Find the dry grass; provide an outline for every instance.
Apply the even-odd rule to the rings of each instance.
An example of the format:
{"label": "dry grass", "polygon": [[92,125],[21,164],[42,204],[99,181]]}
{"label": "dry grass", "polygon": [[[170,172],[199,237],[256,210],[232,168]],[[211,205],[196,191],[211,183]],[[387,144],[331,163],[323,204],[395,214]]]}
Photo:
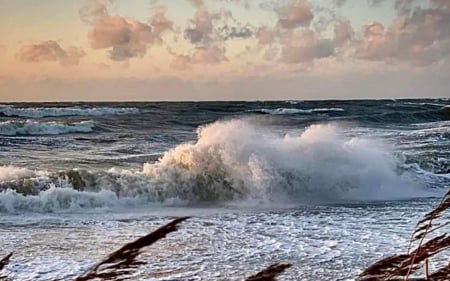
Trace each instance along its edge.
{"label": "dry grass", "polygon": [[[0,272],[2,272],[5,267],[9,262],[13,254],[13,252],[10,253],[0,260]],[[9,276],[0,274],[0,280],[8,280],[8,277]]]}
{"label": "dry grass", "polygon": [[138,267],[146,264],[146,262],[137,260],[138,255],[142,253],[143,248],[149,246],[159,240],[166,237],[171,232],[177,231],[179,224],[189,217],[182,217],[176,219],[152,232],[147,235],[125,245],[116,251],[108,255],[108,257],[98,263],[88,270],[82,275],[76,278],[75,281],[100,280],[123,280],[128,279],[129,275]]}
{"label": "dry grass", "polygon": [[[450,249],[450,235],[446,233],[428,238],[438,230],[450,224],[450,217],[446,212],[450,207],[450,189],[445,195],[439,205],[418,222],[416,228],[411,237],[409,246],[406,253],[386,257],[376,262],[365,269],[356,280],[363,281],[450,281],[450,263],[432,273],[428,273],[428,266],[434,256],[443,251]],[[103,280],[111,280],[116,281],[130,279],[137,268],[148,263],[137,259],[142,252],[144,248],[164,238],[170,233],[177,231],[180,223],[184,221],[189,217],[181,217],[134,241],[126,244],[90,268],[83,274],[74,279],[74,281]],[[293,265],[289,264],[276,263],[254,275],[249,277],[244,281],[275,281],[277,277]],[[12,252],[0,260],[0,273],[12,258]],[[424,272],[425,277],[409,277],[413,274],[418,273],[420,269]],[[0,280],[11,280],[6,276],[0,276]],[[410,249],[416,244],[415,250]]]}
{"label": "dry grass", "polygon": [[277,263],[270,266],[256,274],[246,279],[245,281],[275,281],[277,276],[284,272],[286,269],[292,266],[291,264],[281,264]]}
{"label": "dry grass", "polygon": [[[435,255],[450,248],[450,235],[447,233],[430,238],[429,236],[434,235],[436,230],[441,229],[450,223],[450,219],[446,212],[450,207],[450,189],[444,196],[442,200],[438,206],[430,212],[425,215],[423,219],[418,222],[414,231],[411,237],[409,246],[406,253],[390,256],[382,259],[367,267],[360,275],[357,280],[360,281],[380,281],[407,280],[450,281],[450,263],[430,274],[428,268],[430,263]],[[424,278],[414,277],[409,277],[421,269],[424,271]],[[415,249],[411,251],[412,245],[417,244]]]}

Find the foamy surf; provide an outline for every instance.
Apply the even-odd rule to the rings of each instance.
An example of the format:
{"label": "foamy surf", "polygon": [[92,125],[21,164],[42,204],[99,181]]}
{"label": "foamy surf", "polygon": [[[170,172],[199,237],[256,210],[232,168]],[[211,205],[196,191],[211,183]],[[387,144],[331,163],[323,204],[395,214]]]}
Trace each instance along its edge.
{"label": "foamy surf", "polygon": [[29,120],[24,121],[8,121],[0,122],[0,135],[6,136],[27,135],[54,135],[74,133],[90,133],[94,131],[95,125],[93,121],[85,121],[69,123],[65,123],[52,121],[48,122],[40,122]]}
{"label": "foamy surf", "polygon": [[[110,206],[131,198],[143,204],[154,203],[181,202],[194,204],[204,202],[210,203],[239,201],[254,202],[267,202],[271,204],[324,203],[360,200],[386,200],[410,198],[424,196],[420,182],[412,180],[412,175],[405,171],[400,172],[401,161],[395,157],[389,147],[377,141],[358,137],[348,138],[340,134],[341,127],[334,125],[314,125],[297,134],[277,135],[263,127],[244,120],[232,120],[223,122],[216,122],[199,128],[197,142],[182,144],[167,152],[155,163],[145,163],[142,170],[111,169],[103,172],[93,172],[78,170],[61,172],[33,171],[24,168],[4,167],[0,170],[0,187],[3,191],[0,195],[0,211],[27,210],[29,201],[31,210],[36,211],[41,205],[44,212],[52,206],[51,210],[76,206],[82,208]],[[49,196],[61,192],[65,196]],[[57,200],[50,205],[49,200]]]}
{"label": "foamy surf", "polygon": [[134,107],[78,107],[80,106],[71,107],[17,107],[9,105],[0,105],[0,115],[15,117],[37,118],[48,117],[73,116],[97,116],[120,115],[135,114],[139,113],[139,109]]}
{"label": "foamy surf", "polygon": [[342,108],[320,108],[306,109],[288,108],[284,108],[268,109],[264,108],[262,109],[252,110],[252,112],[256,112],[275,115],[279,115],[300,114],[309,114],[318,113],[337,112],[341,112],[346,111]]}

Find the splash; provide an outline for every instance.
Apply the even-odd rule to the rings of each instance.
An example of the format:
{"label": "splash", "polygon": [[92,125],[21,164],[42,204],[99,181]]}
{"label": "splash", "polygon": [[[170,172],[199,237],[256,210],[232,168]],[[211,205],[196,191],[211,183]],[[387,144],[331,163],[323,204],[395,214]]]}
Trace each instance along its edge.
{"label": "splash", "polygon": [[[273,132],[268,128],[246,120],[231,120],[222,122],[217,122],[199,128],[197,141],[180,145],[164,153],[157,162],[144,164],[143,170],[124,170],[112,169],[101,172],[93,172],[82,170],[74,170],[56,173],[31,171],[12,167],[0,169],[0,198],[6,197],[23,203],[5,207],[7,200],[0,200],[0,209],[27,208],[26,202],[31,202],[34,211],[39,206],[65,207],[70,206],[110,206],[122,201],[132,199],[144,204],[173,202],[194,203],[254,202],[275,204],[324,203],[360,200],[386,200],[419,197],[424,195],[416,180],[415,185],[409,173],[400,171],[399,167],[402,163],[395,157],[389,147],[375,140],[354,137],[350,138],[343,136],[341,127],[329,124],[313,125],[294,134],[281,135]],[[52,199],[56,200],[55,204],[45,203]],[[44,194],[60,194],[53,197]],[[66,191],[58,191],[61,187]]]}
{"label": "splash", "polygon": [[268,200],[286,200],[298,202],[345,200],[376,200],[409,197],[414,197],[417,193],[408,177],[397,172],[398,162],[387,146],[372,140],[357,138],[346,138],[339,133],[340,128],[335,125],[312,125],[299,135],[277,135],[264,128],[241,119],[224,122],[217,122],[198,129],[198,142],[181,145],[168,152],[155,164],[145,164],[143,172],[158,182],[161,188],[174,194],[190,194],[195,191],[202,195],[200,199],[216,198],[220,195],[230,197],[243,194],[247,197]]}

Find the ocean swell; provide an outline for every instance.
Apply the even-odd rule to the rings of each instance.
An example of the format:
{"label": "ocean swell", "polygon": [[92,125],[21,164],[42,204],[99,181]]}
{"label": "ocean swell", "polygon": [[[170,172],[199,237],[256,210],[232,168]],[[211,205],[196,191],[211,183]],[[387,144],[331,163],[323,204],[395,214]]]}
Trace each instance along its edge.
{"label": "ocean swell", "polygon": [[263,109],[252,110],[251,112],[255,112],[260,113],[278,115],[301,114],[326,113],[329,112],[341,112],[346,111],[342,108],[321,108],[305,109],[289,108],[285,108],[267,109],[263,108]]}
{"label": "ocean swell", "polygon": [[[7,197],[22,202],[33,201],[33,210],[45,199],[66,200],[51,206],[89,206],[83,198],[91,198],[94,193],[103,192],[102,199],[92,199],[92,206],[97,207],[113,205],[116,200],[135,199],[141,202],[157,202],[161,203],[174,202],[194,203],[203,202],[224,202],[238,200],[253,202],[325,203],[358,200],[381,200],[417,197],[423,195],[418,182],[413,183],[408,173],[400,171],[399,167],[402,163],[396,158],[388,147],[376,141],[362,138],[347,138],[342,135],[338,126],[325,124],[310,126],[298,134],[278,135],[259,125],[243,120],[222,121],[198,128],[198,138],[196,142],[182,144],[167,152],[155,163],[145,163],[142,170],[121,170],[113,169],[102,172],[93,172],[82,170],[55,172],[31,171],[25,168],[7,167],[0,168],[0,198]],[[7,201],[0,199],[0,210],[27,209],[25,203],[5,205]],[[50,197],[43,194],[54,194],[58,188],[64,188],[63,196]],[[73,194],[73,199],[67,194]]]}
{"label": "ocean swell", "polygon": [[5,136],[30,135],[54,135],[74,133],[89,133],[94,131],[95,125],[93,121],[86,121],[70,123],[54,122],[38,122],[30,120],[24,121],[8,121],[0,122],[0,135]]}
{"label": "ocean swell", "polygon": [[134,107],[121,107],[123,108],[115,107],[55,107],[17,107],[9,105],[0,105],[0,115],[15,117],[37,118],[48,117],[71,116],[95,116],[116,115],[120,115],[135,114],[139,113],[139,109]]}

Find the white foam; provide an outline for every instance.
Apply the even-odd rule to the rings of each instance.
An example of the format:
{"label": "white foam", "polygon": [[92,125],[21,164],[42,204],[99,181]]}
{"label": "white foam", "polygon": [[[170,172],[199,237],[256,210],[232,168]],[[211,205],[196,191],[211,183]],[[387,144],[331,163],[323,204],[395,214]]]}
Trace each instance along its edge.
{"label": "white foam", "polygon": [[276,115],[300,114],[324,113],[329,112],[341,112],[345,110],[342,108],[319,108],[307,109],[287,108],[277,108],[275,109],[264,109],[252,110],[255,112],[259,112]]}
{"label": "white foam", "polygon": [[122,108],[110,107],[45,107],[39,107],[35,108],[31,107],[16,107],[9,105],[0,105],[0,113],[7,116],[11,116],[33,118],[51,117],[66,116],[93,116],[116,115],[121,115],[134,114],[139,113],[139,109],[134,107],[126,107]]}
{"label": "white foam", "polygon": [[179,194],[189,197],[192,191],[204,192],[203,196],[228,195],[234,190],[253,197],[273,200],[289,198],[295,201],[304,202],[311,198],[327,201],[351,199],[362,200],[387,199],[418,196],[420,192],[413,188],[414,184],[405,176],[396,173],[398,163],[388,147],[376,141],[359,138],[345,138],[339,134],[340,128],[334,125],[315,125],[308,128],[299,136],[286,135],[282,136],[275,135],[261,127],[242,120],[233,120],[225,122],[218,122],[198,129],[198,142],[181,145],[166,153],[158,163],[144,165],[144,171],[157,185],[163,192],[174,195]]}
{"label": "white foam", "polygon": [[115,193],[107,190],[102,190],[98,192],[75,191],[70,185],[59,187],[52,185],[49,189],[42,191],[37,195],[22,195],[13,190],[9,189],[0,193],[0,211],[4,212],[13,213],[20,211],[35,212],[49,212],[74,211],[82,209],[105,208],[116,207],[120,205],[120,203]]}
{"label": "white foam", "polygon": [[36,176],[34,172],[26,168],[23,168],[11,166],[0,166],[0,182],[4,182],[8,181],[17,180],[21,178],[30,177]]}
{"label": "white foam", "polygon": [[0,135],[12,136],[19,135],[53,135],[73,133],[88,133],[93,132],[95,125],[93,121],[86,121],[71,123],[53,122],[40,122],[29,120],[24,121],[8,121],[0,122]]}
{"label": "white foam", "polygon": [[198,129],[198,138],[196,142],[182,144],[167,152],[155,163],[146,163],[141,171],[112,169],[102,172],[77,171],[77,175],[84,181],[83,191],[76,191],[71,184],[70,174],[31,171],[12,167],[0,169],[0,177],[17,182],[3,184],[3,188],[31,188],[23,185],[20,179],[27,178],[34,190],[39,190],[37,195],[23,196],[9,189],[0,194],[0,208],[9,212],[16,210],[26,210],[46,212],[60,209],[93,208],[120,206],[129,201],[135,204],[161,203],[166,204],[180,204],[204,202],[242,202],[273,205],[282,204],[325,203],[358,200],[387,200],[429,196],[420,188],[421,182],[416,178],[414,184],[407,172],[399,173],[401,163],[393,154],[391,148],[378,141],[359,137],[345,137],[341,127],[327,124],[313,125],[296,134],[278,135],[263,127],[245,120],[231,120],[224,122],[216,122]]}

